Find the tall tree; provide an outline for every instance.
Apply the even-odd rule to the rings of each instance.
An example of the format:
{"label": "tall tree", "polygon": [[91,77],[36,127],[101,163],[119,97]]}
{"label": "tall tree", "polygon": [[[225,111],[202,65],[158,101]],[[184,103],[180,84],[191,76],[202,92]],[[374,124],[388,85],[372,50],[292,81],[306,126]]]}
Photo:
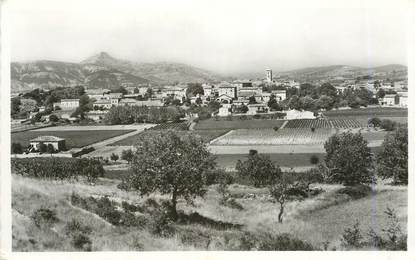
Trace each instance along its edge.
{"label": "tall tree", "polygon": [[370,183],[374,182],[373,167],[373,161],[371,152],[367,142],[360,133],[354,134],[350,132],[334,135],[323,145],[326,151],[325,162],[329,170],[329,174],[332,181],[341,183],[345,185],[352,185]]}
{"label": "tall tree", "polygon": [[273,162],[270,160],[269,156],[259,154],[256,152],[250,152],[247,160],[243,161],[238,160],[236,165],[236,169],[239,175],[244,178],[248,178],[253,184],[256,187],[266,186],[271,184],[280,176],[282,172],[279,166],[275,166]]}
{"label": "tall tree", "polygon": [[146,195],[157,191],[163,194],[169,194],[171,197],[171,211],[173,220],[177,220],[177,199],[181,197],[190,202],[197,196],[203,196],[206,191],[205,187],[209,174],[215,167],[214,156],[209,152],[205,143],[199,138],[192,134],[179,135],[172,131],[153,133],[151,137],[144,135],[140,135],[136,144],[136,149],[132,163],[132,172],[131,181],[132,187],[138,190],[141,195]]}
{"label": "tall tree", "polygon": [[381,151],[377,154],[377,171],[379,176],[383,178],[392,178],[395,184],[408,184],[408,132],[407,128],[398,128],[395,132],[386,136],[384,141],[381,147]]}

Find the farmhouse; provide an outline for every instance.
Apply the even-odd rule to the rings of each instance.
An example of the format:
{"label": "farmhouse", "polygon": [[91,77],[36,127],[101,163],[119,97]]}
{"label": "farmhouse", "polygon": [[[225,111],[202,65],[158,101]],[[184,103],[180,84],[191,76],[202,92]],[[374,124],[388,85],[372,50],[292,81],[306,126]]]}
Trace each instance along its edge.
{"label": "farmhouse", "polygon": [[274,95],[275,95],[277,101],[281,101],[286,99],[286,90],[272,90],[271,94],[272,93]]}
{"label": "farmhouse", "polygon": [[315,119],[314,113],[309,111],[304,111],[294,110],[294,109],[286,112],[286,119],[290,120],[293,119]]}
{"label": "farmhouse", "polygon": [[247,114],[249,115],[253,115],[259,113],[267,113],[268,111],[268,106],[265,104],[251,104],[249,105],[248,106],[248,110]]}
{"label": "farmhouse", "polygon": [[98,100],[93,103],[93,107],[95,108],[99,108],[110,109],[112,106],[111,100],[105,99],[102,99]]}
{"label": "farmhouse", "polygon": [[59,137],[53,136],[40,136],[31,140],[30,141],[30,146],[29,150],[33,149],[34,150],[38,151],[40,147],[41,144],[43,144],[47,146],[51,144],[56,151],[60,151],[65,150],[65,139]]}
{"label": "farmhouse", "polygon": [[396,100],[395,102],[397,95],[395,94],[386,94],[383,98],[380,103],[382,104],[380,105],[388,106],[392,106],[396,104]]}
{"label": "farmhouse", "polygon": [[219,86],[219,90],[218,93],[219,97],[223,95],[225,95],[232,98],[232,99],[237,97],[236,88],[231,85],[225,84],[221,84],[221,86]]}
{"label": "farmhouse", "polygon": [[127,105],[131,106],[136,104],[136,100],[134,99],[128,98],[124,98],[126,99],[122,99],[119,101],[119,105],[123,106]]}

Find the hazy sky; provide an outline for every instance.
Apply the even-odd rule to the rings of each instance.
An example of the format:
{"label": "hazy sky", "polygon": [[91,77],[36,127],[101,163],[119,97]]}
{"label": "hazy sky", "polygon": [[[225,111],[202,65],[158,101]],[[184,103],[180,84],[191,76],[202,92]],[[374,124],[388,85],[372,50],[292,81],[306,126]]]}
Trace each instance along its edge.
{"label": "hazy sky", "polygon": [[182,62],[223,73],[230,73],[262,71],[267,67],[279,71],[311,66],[342,64],[365,66],[378,65],[393,63],[406,64],[407,48],[406,40],[407,22],[406,12],[399,9],[336,9],[282,8],[277,2],[270,0],[240,1],[233,0],[223,1],[202,0],[196,1],[165,1],[159,0],[145,1],[108,0],[92,1],[69,0],[65,1],[53,0],[9,0],[7,4],[9,9],[11,44],[11,60],[16,61],[46,59],[78,62],[100,51],[105,51],[115,57],[139,62],[168,61]]}

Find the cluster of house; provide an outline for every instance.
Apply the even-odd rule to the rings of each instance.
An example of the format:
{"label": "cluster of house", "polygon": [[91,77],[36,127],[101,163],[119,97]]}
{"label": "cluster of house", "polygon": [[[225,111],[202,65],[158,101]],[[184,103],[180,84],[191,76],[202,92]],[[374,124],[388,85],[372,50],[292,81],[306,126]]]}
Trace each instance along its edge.
{"label": "cluster of house", "polygon": [[[162,107],[167,99],[176,99],[181,102],[188,98],[194,104],[206,105],[213,100],[219,102],[222,106],[219,110],[218,116],[227,116],[234,113],[240,113],[242,106],[247,114],[265,113],[269,111],[268,103],[272,95],[279,102],[286,99],[286,90],[273,90],[269,92],[263,91],[262,85],[281,85],[287,87],[292,87],[299,88],[301,84],[293,80],[275,80],[272,75],[272,70],[266,69],[266,79],[254,80],[239,80],[231,82],[222,82],[218,84],[202,84],[204,94],[199,94],[193,97],[187,97],[186,91],[187,85],[166,86],[158,88],[152,88],[149,95],[149,87],[145,86],[126,86],[127,93],[113,93],[109,90],[103,89],[97,89],[87,90],[88,97],[94,100],[93,106],[94,110],[87,113],[87,116],[95,120],[102,119],[107,110],[114,106],[135,106]],[[405,81],[392,83],[385,81],[365,80],[358,83],[355,80],[339,79],[339,81],[334,80],[333,83],[339,94],[348,89],[354,89],[365,88],[376,94],[380,88],[386,91],[394,90],[396,94],[387,94],[379,100],[379,104],[385,106],[396,106],[407,107],[407,82]],[[79,105],[79,99],[63,99],[59,102],[54,104],[55,108],[59,107],[62,110],[71,110],[76,109]]]}

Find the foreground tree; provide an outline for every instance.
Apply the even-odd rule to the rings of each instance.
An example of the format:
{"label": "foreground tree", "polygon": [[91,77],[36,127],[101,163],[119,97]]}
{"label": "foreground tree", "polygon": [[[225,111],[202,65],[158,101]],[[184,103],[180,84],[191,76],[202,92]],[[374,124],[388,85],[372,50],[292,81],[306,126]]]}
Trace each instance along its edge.
{"label": "foreground tree", "polygon": [[407,128],[399,128],[395,133],[387,135],[381,147],[381,151],[377,154],[377,171],[379,176],[385,179],[388,178],[392,178],[395,184],[408,184],[408,133]]}
{"label": "foreground tree", "polygon": [[329,170],[329,180],[349,186],[359,184],[366,184],[374,182],[373,169],[373,161],[371,152],[368,146],[368,142],[364,139],[360,133],[354,134],[350,132],[339,134],[337,134],[329,138],[329,139],[324,145],[326,151],[325,162],[326,165]]}
{"label": "foreground tree", "polygon": [[283,219],[283,215],[285,207],[285,205],[289,198],[289,191],[293,189],[294,187],[294,180],[293,176],[289,173],[283,173],[279,179],[272,185],[269,187],[270,194],[276,201],[280,205],[278,217],[278,223],[282,223]]}
{"label": "foreground tree", "polygon": [[206,191],[205,186],[210,173],[214,170],[215,166],[214,158],[201,139],[192,134],[180,135],[172,131],[168,131],[147,135],[140,135],[136,145],[132,166],[131,184],[133,188],[137,189],[141,195],[147,195],[157,191],[163,194],[169,194],[171,197],[171,215],[173,220],[177,220],[177,212],[176,207],[178,198],[181,197],[190,202],[197,196],[203,196]]}
{"label": "foreground tree", "polygon": [[247,161],[243,161],[238,160],[236,165],[236,169],[239,175],[244,178],[248,178],[252,182],[255,187],[260,187],[272,184],[277,178],[281,176],[281,169],[277,166],[270,160],[269,156],[261,155],[256,152],[256,150],[250,150]]}

